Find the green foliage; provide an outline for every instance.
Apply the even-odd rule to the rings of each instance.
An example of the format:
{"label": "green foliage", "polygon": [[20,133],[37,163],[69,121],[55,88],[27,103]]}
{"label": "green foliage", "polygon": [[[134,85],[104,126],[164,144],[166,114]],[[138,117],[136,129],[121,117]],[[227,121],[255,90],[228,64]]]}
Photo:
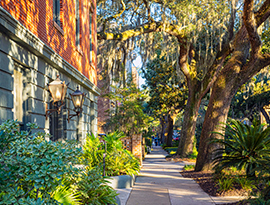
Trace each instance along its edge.
{"label": "green foliage", "polygon": [[218,184],[219,188],[218,191],[223,192],[230,190],[233,188],[234,178],[223,178],[218,180]]}
{"label": "green foliage", "polygon": [[261,197],[254,199],[250,200],[250,204],[253,205],[270,205],[270,199],[265,199],[262,197]]}
{"label": "green foliage", "polygon": [[145,87],[148,91],[150,98],[148,105],[153,111],[153,114],[158,117],[161,115],[164,115],[168,113],[177,113],[180,109],[184,107],[187,97],[187,89],[185,85],[184,81],[179,78],[176,72],[176,67],[172,66],[166,59],[165,55],[162,56],[158,50],[157,54],[155,59],[147,63],[147,66],[143,72],[145,80]]}
{"label": "green foliage", "polygon": [[235,180],[235,183],[239,184],[244,190],[250,191],[254,188],[255,188],[254,182],[246,177],[244,176],[245,177],[241,176],[237,176]]}
{"label": "green foliage", "polygon": [[[128,174],[127,175],[137,174],[140,169],[140,165],[138,159],[132,154],[127,150],[123,149],[122,143],[120,139],[124,136],[122,132],[113,132],[104,137],[104,141],[106,142],[107,146],[106,158],[105,159],[106,168],[105,172],[107,176],[112,176]],[[86,143],[84,146],[84,152],[83,156],[86,160],[89,167],[93,168],[99,166],[103,163],[103,154],[105,153],[105,149],[104,144],[100,142],[98,138],[97,138],[92,134],[88,134],[86,139]]]}
{"label": "green foliage", "polygon": [[82,204],[94,205],[115,204],[116,204],[116,202],[115,198],[117,195],[116,191],[107,185],[105,184],[109,182],[104,178],[103,178],[101,174],[100,175],[101,171],[97,166],[95,169],[91,169],[91,170],[88,169],[80,175],[80,179],[77,185],[78,190],[79,192],[80,200]]}
{"label": "green foliage", "polygon": [[187,158],[192,159],[196,159],[198,154],[197,150],[193,150],[193,152],[188,154],[187,157]]}
{"label": "green foliage", "polygon": [[255,168],[259,166],[258,162],[269,158],[270,148],[269,150],[270,142],[270,127],[264,129],[264,126],[255,121],[253,123],[251,126],[246,125],[236,120],[230,119],[225,128],[223,128],[226,133],[227,137],[222,133],[218,133],[224,138],[218,139],[212,139],[211,143],[216,143],[222,146],[220,148],[216,149],[215,154],[214,163],[216,164],[215,169],[218,171],[233,166],[240,170],[245,167],[247,177],[255,176]]}
{"label": "green foliage", "polygon": [[120,87],[112,86],[113,91],[103,97],[110,99],[110,100],[115,103],[115,109],[108,110],[110,117],[106,125],[111,130],[119,130],[125,133],[130,136],[135,133],[136,134],[141,133],[145,130],[147,130],[153,120],[153,118],[144,113],[144,109],[143,105],[146,95],[131,82],[124,88]]}
{"label": "green foliage", "polygon": [[94,134],[92,134],[88,133],[87,135],[85,144],[83,146],[83,151],[84,149],[83,155],[83,159],[87,160],[86,161],[87,167],[88,165],[90,169],[101,165],[103,158],[104,149],[103,145],[100,141],[99,138],[94,136]]}
{"label": "green foliage", "polygon": [[264,106],[269,104],[270,92],[269,69],[270,68],[265,68],[240,88],[233,98],[231,104],[230,116],[234,118],[247,118],[251,121],[253,121],[254,116],[259,115]]}
{"label": "green foliage", "polygon": [[151,147],[152,145],[153,140],[152,137],[145,137],[145,142],[147,146]]}
{"label": "green foliage", "polygon": [[64,185],[62,185],[58,186],[55,190],[51,195],[52,197],[60,203],[64,205],[78,205],[82,204],[80,201],[80,195],[76,189],[74,189],[70,183],[64,183]]}
{"label": "green foliage", "polygon": [[36,124],[28,124],[30,131],[19,132],[19,126],[17,122],[9,120],[0,125],[0,177],[0,204],[35,204],[59,204],[50,194],[61,185],[64,178],[69,178],[71,179],[80,171],[73,166],[78,162],[77,157],[81,155],[81,150],[75,147],[74,143],[67,143],[46,141],[45,136],[40,133],[36,134],[30,134],[32,129],[37,128]]}
{"label": "green foliage", "polygon": [[186,164],[183,168],[183,169],[188,171],[189,170],[194,170],[195,166],[196,165],[188,165]]}

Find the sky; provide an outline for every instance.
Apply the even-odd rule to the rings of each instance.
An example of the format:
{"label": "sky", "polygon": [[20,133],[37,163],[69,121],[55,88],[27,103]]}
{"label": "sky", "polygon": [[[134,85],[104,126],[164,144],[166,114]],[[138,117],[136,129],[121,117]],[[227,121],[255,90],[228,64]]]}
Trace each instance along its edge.
{"label": "sky", "polygon": [[[141,68],[142,64],[141,58],[138,54],[137,58],[133,61],[134,66],[139,69]],[[139,87],[141,88],[145,81],[142,77],[141,75],[142,75],[140,71],[141,70],[138,70],[139,74]]]}

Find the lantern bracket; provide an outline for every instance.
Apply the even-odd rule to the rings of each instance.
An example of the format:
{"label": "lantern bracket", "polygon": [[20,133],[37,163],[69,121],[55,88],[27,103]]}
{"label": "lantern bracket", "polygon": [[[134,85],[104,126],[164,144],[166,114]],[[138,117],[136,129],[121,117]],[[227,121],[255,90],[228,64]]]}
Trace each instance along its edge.
{"label": "lantern bracket", "polygon": [[76,116],[79,117],[79,116],[83,109],[82,108],[79,108],[72,110],[77,113],[75,114],[70,114],[70,110],[68,110],[68,119],[67,117],[68,124],[70,121],[70,119]]}
{"label": "lantern bracket", "polygon": [[46,121],[48,118],[48,116],[52,114],[52,113],[57,111],[58,113],[59,114],[60,114],[62,106],[66,105],[65,104],[65,103],[61,101],[61,104],[59,105],[57,105],[58,101],[57,103],[53,103],[54,107],[55,106],[57,107],[54,109],[48,109],[48,106],[46,102],[46,104],[45,107],[46,105],[45,109]]}

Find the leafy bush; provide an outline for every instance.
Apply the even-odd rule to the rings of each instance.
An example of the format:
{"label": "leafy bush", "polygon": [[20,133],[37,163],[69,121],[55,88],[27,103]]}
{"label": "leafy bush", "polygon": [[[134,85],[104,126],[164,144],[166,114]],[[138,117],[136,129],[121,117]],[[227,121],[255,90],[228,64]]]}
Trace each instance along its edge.
{"label": "leafy bush", "polygon": [[259,162],[269,157],[270,149],[270,127],[264,129],[264,126],[254,121],[251,126],[246,125],[236,120],[231,119],[224,129],[226,136],[222,133],[218,133],[223,137],[220,139],[213,139],[210,143],[216,143],[222,146],[216,150],[215,153],[214,163],[216,164],[215,169],[218,171],[233,166],[240,170],[243,168],[246,170],[246,174],[248,177],[255,176],[255,169],[259,166]]}
{"label": "leafy bush", "polygon": [[103,178],[100,171],[99,167],[97,167],[91,170],[88,169],[80,175],[80,179],[77,185],[80,200],[83,204],[94,205],[115,204],[116,204],[116,202],[115,198],[118,194],[117,195],[116,191],[106,184],[107,183],[106,178]]}
{"label": "leafy bush", "polygon": [[151,136],[149,137],[145,137],[145,144],[150,147],[152,146],[152,144],[153,140]]}
{"label": "leafy bush", "polygon": [[[113,132],[104,137],[104,139],[107,145],[107,148],[105,161],[106,167],[105,172],[107,176],[112,176],[128,174],[127,175],[137,174],[140,169],[140,165],[138,160],[132,153],[127,150],[123,149],[122,143],[120,139],[125,136],[120,132]],[[83,156],[86,160],[88,165],[93,168],[102,164],[103,162],[103,155],[105,152],[104,144],[100,142],[98,138],[97,138],[92,134],[88,134],[86,139],[86,143],[84,146],[84,152]]]}
{"label": "leafy bush", "polygon": [[37,128],[36,124],[28,124],[30,131],[19,132],[19,126],[17,122],[9,120],[0,125],[0,191],[0,204],[26,204],[24,203],[31,204],[35,203],[40,204],[59,204],[51,195],[51,194],[57,187],[61,185],[64,178],[71,178],[78,173],[79,170],[72,165],[78,164],[77,158],[81,153],[80,149],[76,148],[73,143],[66,143],[47,141],[46,142],[44,134],[30,134],[32,129]]}

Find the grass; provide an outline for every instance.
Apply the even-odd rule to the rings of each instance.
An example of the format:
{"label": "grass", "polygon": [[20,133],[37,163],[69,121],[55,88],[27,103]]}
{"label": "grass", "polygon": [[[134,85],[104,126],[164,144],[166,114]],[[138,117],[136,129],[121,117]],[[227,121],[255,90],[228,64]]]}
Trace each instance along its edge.
{"label": "grass", "polygon": [[179,147],[167,147],[163,149],[169,153],[172,151],[174,151],[176,154],[176,152],[178,148]]}
{"label": "grass", "polygon": [[196,165],[185,165],[183,169],[187,171],[192,170],[194,170],[195,166]]}

